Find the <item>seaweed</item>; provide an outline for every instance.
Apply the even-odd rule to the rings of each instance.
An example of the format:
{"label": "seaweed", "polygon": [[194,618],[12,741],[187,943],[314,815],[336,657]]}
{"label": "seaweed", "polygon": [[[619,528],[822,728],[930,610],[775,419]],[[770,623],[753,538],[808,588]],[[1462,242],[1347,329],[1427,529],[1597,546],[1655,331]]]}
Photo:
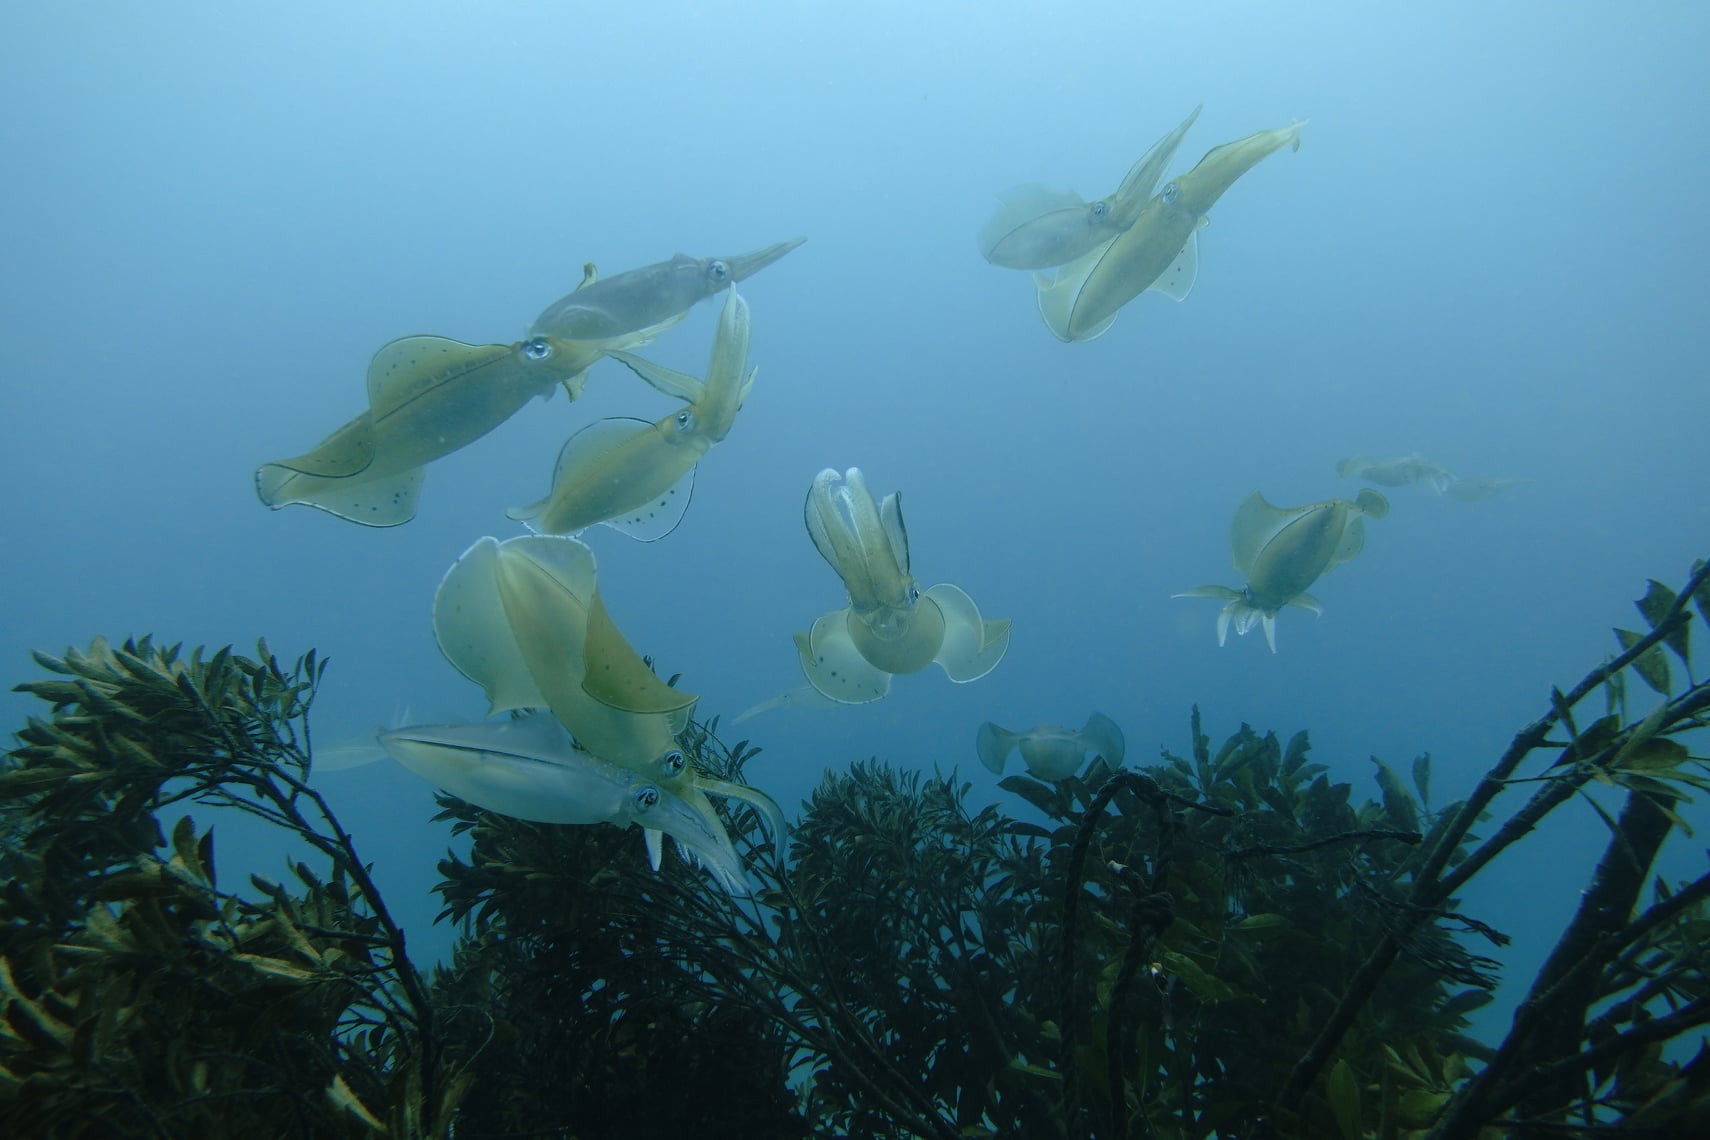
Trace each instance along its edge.
{"label": "seaweed", "polygon": [[[1709,783],[1694,747],[1710,716],[1710,684],[1694,680],[1691,625],[1710,616],[1710,571],[1699,562],[1679,593],[1652,581],[1637,606],[1646,630],[1616,630],[1617,651],[1526,725],[1464,800],[1433,804],[1430,756],[1399,766],[1371,757],[1369,794],[1336,777],[1354,766],[1316,760],[1306,730],[1284,738],[1242,724],[1215,747],[1195,707],[1183,749],[1142,768],[1113,770],[1098,758],[1068,780],[1004,779],[1011,801],[975,807],[955,773],[904,771],[875,759],[824,775],[780,856],[758,815],[738,800],[718,807],[756,890],[732,897],[681,856],[651,871],[632,836],[609,827],[555,827],[508,819],[443,796],[438,818],[469,847],[440,861],[442,918],[461,930],[451,962],[421,976],[349,836],[310,785],[309,711],[325,662],[162,648],[145,639],[36,659],[50,676],[20,686],[46,702],[0,768],[0,1121],[17,1134],[351,1134],[497,1136],[926,1137],[1472,1137],[1482,1133],[1687,1135],[1710,1130],[1710,1050],[1686,1052],[1710,1018],[1704,954],[1710,874],[1672,882],[1656,873],[1659,852],[1689,829],[1683,806]],[[1500,925],[1460,911],[1459,894],[1556,810],[1579,803],[1609,836],[1577,909],[1499,1040],[1477,1041],[1469,1019],[1502,985]],[[213,836],[181,812],[200,805],[244,812],[294,835],[317,862],[292,861],[289,886],[255,877],[241,894],[217,886]],[[689,724],[684,750],[704,773],[737,781],[756,748],[721,743],[716,719]]]}
{"label": "seaweed", "polygon": [[[52,677],[18,686],[49,704],[50,716],[30,719],[0,774],[0,875],[0,1115],[16,1135],[139,1135],[436,1133],[444,1128],[463,1082],[441,1064],[432,1008],[395,924],[352,843],[307,778],[310,761],[307,715],[326,664],[309,652],[287,671],[262,643],[254,660],[224,650],[205,656],[141,639],[34,657]],[[327,871],[294,861],[292,888],[253,876],[247,896],[218,887],[212,834],[182,814],[165,836],[161,816],[188,802],[242,812],[288,832],[324,861]]]}

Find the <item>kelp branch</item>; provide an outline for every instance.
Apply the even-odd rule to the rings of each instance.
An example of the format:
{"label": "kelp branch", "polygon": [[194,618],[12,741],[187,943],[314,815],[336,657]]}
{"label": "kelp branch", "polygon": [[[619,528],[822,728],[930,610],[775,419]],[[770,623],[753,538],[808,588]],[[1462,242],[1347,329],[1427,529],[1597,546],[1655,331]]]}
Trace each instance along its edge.
{"label": "kelp branch", "polygon": [[[32,1010],[76,1028],[62,1053],[26,1053],[10,1058],[56,1091],[35,1101],[34,1126],[87,1116],[94,1095],[102,1117],[144,1104],[171,1134],[205,1133],[212,1104],[237,1096],[263,1130],[337,1131],[367,1127],[375,1105],[400,1135],[433,1135],[447,1127],[456,1090],[441,1078],[432,1004],[405,952],[404,938],[347,833],[306,778],[310,765],[308,715],[326,666],[312,651],[285,670],[262,643],[254,660],[223,650],[188,654],[144,638],[34,658],[52,677],[17,686],[49,704],[50,715],[30,719],[0,774],[0,819],[12,840],[3,857],[11,886],[0,906],[8,922],[0,936],[0,963],[12,963],[0,1001],[10,1015]],[[328,860],[334,874],[325,880],[300,861],[292,867],[306,894],[253,878],[260,901],[215,886],[212,831],[199,834],[188,816],[179,818],[168,841],[158,821],[162,813],[188,801],[236,810],[288,833]],[[186,1002],[165,1048],[151,1039],[168,1027],[126,1005],[126,994],[150,994],[151,1006]]]}
{"label": "kelp branch", "polygon": [[[1654,582],[1637,606],[1652,628],[1645,634],[1616,630],[1623,650],[1589,673],[1566,694],[1552,690],[1549,710],[1515,735],[1506,750],[1436,836],[1432,847],[1415,872],[1410,902],[1423,909],[1417,919],[1386,935],[1351,979],[1334,1011],[1279,1090],[1276,1103],[1284,1115],[1298,1109],[1359,1014],[1389,971],[1410,930],[1495,858],[1591,780],[1625,784],[1649,804],[1666,803],[1675,795],[1670,779],[1696,784],[1698,778],[1676,770],[1691,757],[1669,736],[1701,726],[1710,688],[1695,682],[1679,699],[1669,700],[1667,664],[1661,646],[1688,661],[1689,601],[1705,619],[1710,595],[1710,564],[1696,563],[1685,588],[1677,594]],[[1546,745],[1557,726],[1567,726],[1570,737],[1544,787],[1469,856],[1460,851],[1471,830],[1531,754]],[[1615,711],[1625,707],[1624,670],[1630,669],[1664,696],[1663,704],[1645,720],[1622,727]],[[1582,730],[1574,720],[1573,709],[1600,688],[1608,693],[1612,713]],[[1616,824],[1612,847],[1631,853],[1651,842],[1630,832],[1639,827],[1630,821],[1627,830]],[[1455,1128],[1486,1116],[1477,1105],[1451,1116]],[[1667,808],[1655,842],[1658,846],[1675,819]],[[1574,1039],[1583,1029],[1585,1009],[1580,1006]]]}

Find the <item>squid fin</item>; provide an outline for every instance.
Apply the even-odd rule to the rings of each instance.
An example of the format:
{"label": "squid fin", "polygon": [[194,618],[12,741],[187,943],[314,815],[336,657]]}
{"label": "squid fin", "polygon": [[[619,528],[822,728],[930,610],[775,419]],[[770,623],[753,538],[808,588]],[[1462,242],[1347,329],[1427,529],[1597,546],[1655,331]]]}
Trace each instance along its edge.
{"label": "squid fin", "polygon": [[589,696],[613,709],[639,714],[679,712],[695,704],[699,696],[675,689],[661,681],[624,637],[610,617],[596,588],[589,607],[584,653],[586,671],[581,688]]}
{"label": "squid fin", "polygon": [[953,682],[966,683],[986,675],[1002,660],[1008,649],[1011,619],[984,620],[972,598],[952,583],[940,583],[927,590],[924,594],[938,605],[944,619],[944,632],[941,647],[934,658]]}
{"label": "squid fin", "polygon": [[804,675],[818,692],[833,701],[843,704],[863,704],[881,699],[890,691],[893,675],[870,664],[860,653],[848,632],[849,610],[843,609],[821,615],[809,633],[796,633],[794,638]]}
{"label": "squid fin", "polygon": [[1148,291],[1158,292],[1178,302],[1185,300],[1196,282],[1198,269],[1197,230],[1189,235],[1178,255],[1157,279],[1148,287]]}
{"label": "squid fin", "polygon": [[1019,735],[988,721],[981,724],[976,734],[976,751],[983,766],[995,774],[1001,774],[1009,754],[1013,749]]}

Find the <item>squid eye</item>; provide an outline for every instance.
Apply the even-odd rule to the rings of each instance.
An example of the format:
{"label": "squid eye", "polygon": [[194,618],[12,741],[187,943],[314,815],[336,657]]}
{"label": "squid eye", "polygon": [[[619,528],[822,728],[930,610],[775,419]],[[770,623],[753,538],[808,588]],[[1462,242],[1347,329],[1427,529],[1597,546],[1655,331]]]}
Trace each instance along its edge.
{"label": "squid eye", "polygon": [[661,796],[658,789],[652,786],[645,786],[636,790],[633,799],[634,808],[638,812],[645,812],[657,805]]}
{"label": "squid eye", "polygon": [[723,284],[730,279],[730,269],[726,261],[715,259],[708,263],[706,273],[708,280],[716,284]]}
{"label": "squid eye", "polygon": [[1108,213],[1108,206],[1105,201],[1101,200],[1093,203],[1090,208],[1090,214],[1092,221],[1096,223],[1101,222],[1105,219]]}
{"label": "squid eye", "polygon": [[1176,203],[1179,198],[1179,187],[1177,183],[1173,181],[1166,185],[1161,196],[1166,205],[1172,205]]}
{"label": "squid eye", "polygon": [[918,601],[920,594],[918,586],[912,585],[909,588],[909,599],[910,603],[914,603]]}
{"label": "squid eye", "polygon": [[695,426],[695,417],[690,411],[681,411],[675,418],[675,424],[678,430],[684,432],[692,431]]}
{"label": "squid eye", "polygon": [[522,347],[523,352],[529,359],[537,361],[544,360],[552,356],[554,350],[552,345],[546,338],[536,338],[524,343]]}
{"label": "squid eye", "polygon": [[687,766],[686,757],[680,750],[672,750],[664,755],[659,763],[669,777],[681,774]]}

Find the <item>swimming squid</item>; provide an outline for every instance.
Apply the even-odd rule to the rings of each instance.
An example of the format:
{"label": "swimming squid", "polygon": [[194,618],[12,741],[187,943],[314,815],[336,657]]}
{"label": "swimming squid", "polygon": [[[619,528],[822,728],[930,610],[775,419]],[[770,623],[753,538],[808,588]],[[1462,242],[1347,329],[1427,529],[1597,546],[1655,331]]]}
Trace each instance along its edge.
{"label": "swimming squid", "polygon": [[680,253],[671,259],[612,276],[589,281],[542,312],[531,328],[531,335],[590,341],[606,340],[646,329],[658,332],[681,320],[694,304],[756,274],[805,242],[805,236],[739,255],[696,259]]}
{"label": "swimming squid", "polygon": [[570,342],[539,336],[513,344],[472,345],[437,336],[413,336],[389,342],[373,357],[368,370],[369,407],[305,454],[264,464],[254,473],[257,496],[272,509],[301,503],[355,522],[374,527],[396,526],[413,519],[427,464],[474,442],[501,424],[533,398],[549,396],[560,383],[576,383],[608,349],[641,347],[649,338],[644,334],[601,342]]}
{"label": "swimming squid", "polygon": [[721,314],[705,381],[622,352],[611,353],[659,390],[687,402],[687,406],[652,423],[628,418],[603,419],[572,436],[559,455],[550,495],[531,506],[510,509],[506,514],[543,534],[572,534],[602,522],[643,541],[658,540],[675,529],[687,508],[698,461],[727,435],[752,385],[754,374],[747,372],[749,317],[747,303],[731,288]]}
{"label": "swimming squid", "polygon": [[1246,586],[1240,590],[1214,585],[1202,586],[1171,596],[1213,598],[1226,602],[1217,620],[1218,645],[1224,645],[1231,624],[1240,636],[1261,625],[1271,652],[1276,652],[1274,625],[1276,613],[1290,604],[1320,615],[1322,605],[1306,591],[1319,577],[1360,553],[1364,544],[1364,518],[1382,519],[1388,512],[1388,501],[1376,491],[1362,489],[1353,501],[1333,499],[1295,508],[1278,508],[1268,503],[1257,489],[1238,506],[1230,531],[1235,567],[1246,579]]}
{"label": "swimming squid", "polygon": [[1234,182],[1264,158],[1285,146],[1298,151],[1302,120],[1284,128],[1263,131],[1211,149],[1192,170],[1167,183],[1163,189],[1146,202],[1136,222],[1124,232],[1075,261],[1063,266],[1053,278],[1035,274],[1039,312],[1052,333],[1063,341],[1088,341],[1106,332],[1123,306],[1146,290],[1158,291],[1179,301],[1187,296],[1197,276],[1197,231],[1206,224],[1208,212]]}
{"label": "swimming squid", "polygon": [[[471,724],[407,726],[378,734],[383,749],[411,772],[447,792],[487,810],[519,819],[554,824],[641,826],[651,835],[670,835],[682,851],[706,867],[730,894],[746,894],[749,888],[740,860],[723,829],[710,825],[704,815],[662,783],[577,748],[568,733],[549,714],[531,713],[503,720]],[[660,867],[662,845],[650,841],[647,846],[654,871]]]}
{"label": "swimming squid", "polygon": [[1373,460],[1363,456],[1342,459],[1337,466],[1338,474],[1344,477],[1358,477],[1367,482],[1385,486],[1399,486],[1423,482],[1438,494],[1462,501],[1478,501],[1509,487],[1531,482],[1523,478],[1481,477],[1460,477],[1415,453],[1398,459]]}
{"label": "swimming squid", "polygon": [[1074,260],[1133,226],[1173,157],[1180,142],[1203,108],[1197,106],[1175,130],[1161,139],[1132,166],[1115,192],[1089,204],[1077,194],[1036,184],[1018,186],[999,194],[1001,206],[981,229],[977,240],[982,255],[995,266],[1026,270],[1053,268]]}
{"label": "swimming squid", "polygon": [[1385,460],[1374,460],[1364,456],[1349,457],[1337,462],[1338,475],[1345,478],[1354,477],[1376,485],[1396,487],[1423,482],[1442,495],[1455,476],[1446,469],[1415,452],[1407,456]]}
{"label": "swimming squid", "polygon": [[[695,772],[677,739],[698,698],[661,682],[614,624],[600,596],[592,550],[574,539],[527,534],[501,542],[490,537],[477,540],[448,571],[436,593],[433,615],[436,640],[449,662],[486,692],[490,715],[513,709],[546,708],[582,747],[604,760],[636,773],[687,802],[715,832],[723,829],[708,795],[742,799],[765,817],[780,848],[784,842],[783,815],[775,803],[756,789]],[[659,842],[657,831],[650,831],[649,843]]]}
{"label": "swimming squid", "polygon": [[731,258],[692,259],[683,256],[601,280],[592,265],[585,267],[583,285],[542,313],[527,339],[511,344],[474,345],[436,336],[409,336],[381,347],[367,369],[369,407],[304,454],[262,465],[254,475],[258,498],[273,510],[294,504],[310,505],[354,522],[377,527],[397,526],[414,517],[426,464],[450,454],[486,435],[536,397],[546,397],[561,384],[572,399],[580,398],[590,367],[609,352],[643,348],[660,332],[681,320],[696,302],[771,264],[805,240],[797,239]]}
{"label": "swimming squid", "polygon": [[955,584],[941,583],[921,592],[911,574],[908,543],[897,492],[876,504],[858,467],[841,474],[829,467],[817,475],[806,498],[805,523],[816,548],[843,580],[851,605],[821,616],[808,632],[794,635],[800,662],[807,679],[820,693],[841,703],[866,703],[887,695],[893,675],[917,672],[935,661],[954,682],[965,683],[985,675],[1001,661],[1009,645],[1010,619],[984,620],[972,599]]}
{"label": "swimming squid", "polygon": [[994,773],[1001,773],[1011,751],[1018,749],[1029,771],[1042,780],[1060,780],[1076,774],[1088,753],[1101,756],[1112,770],[1121,766],[1125,751],[1124,737],[1116,723],[1102,713],[1093,712],[1080,730],[1073,730],[1053,724],[1042,724],[1024,732],[1013,732],[987,720],[976,733],[976,751],[983,765]]}

